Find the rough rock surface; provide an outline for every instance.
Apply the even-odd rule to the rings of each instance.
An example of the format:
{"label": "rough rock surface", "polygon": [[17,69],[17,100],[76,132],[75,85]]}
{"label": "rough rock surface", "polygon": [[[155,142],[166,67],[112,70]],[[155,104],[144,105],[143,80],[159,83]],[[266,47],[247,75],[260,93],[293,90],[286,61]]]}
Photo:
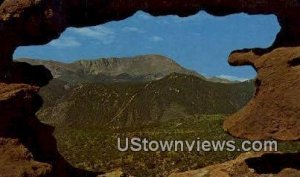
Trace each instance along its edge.
{"label": "rough rock surface", "polygon": [[[1,160],[8,165],[18,167],[22,161],[26,163],[23,171],[32,167],[34,170],[35,166],[31,161],[33,157],[37,159],[41,158],[46,158],[47,154],[52,155],[52,159],[58,157],[55,146],[53,147],[54,140],[51,136],[52,128],[42,124],[34,117],[34,113],[38,110],[41,101],[36,94],[39,88],[23,84],[0,84],[0,110],[1,114],[0,123],[0,137],[14,138],[18,138],[18,140],[10,140],[2,139],[0,146],[2,150],[1,156]],[[5,170],[4,168],[9,166],[4,165],[2,168],[1,174],[9,176],[10,172],[7,170],[15,171],[10,169]],[[39,171],[46,171],[49,175],[49,166],[53,167],[49,165],[42,165],[39,169]],[[24,145],[30,149],[33,156],[25,150]],[[22,172],[22,168],[20,166],[20,173]],[[42,177],[45,174],[41,174]]]}
{"label": "rough rock surface", "polygon": [[52,166],[48,164],[44,163],[37,162],[33,160],[33,156],[19,141],[19,140],[14,139],[10,139],[0,138],[0,169],[1,177],[22,177],[26,176],[35,177],[45,177],[49,176],[52,170]]}
{"label": "rough rock surface", "polygon": [[224,163],[210,166],[197,170],[171,174],[169,177],[239,177],[243,176],[250,177],[295,177],[300,176],[299,166],[297,162],[299,162],[300,158],[299,154],[286,154],[274,153],[276,154],[268,153],[269,154],[249,152],[241,155],[234,160],[229,161]]}
{"label": "rough rock surface", "polygon": [[[253,140],[271,138],[282,140],[299,140],[300,138],[300,86],[300,47],[291,47],[289,48],[279,48],[271,52],[261,56],[257,56],[253,53],[248,53],[244,54],[238,53],[237,54],[233,53],[230,57],[229,62],[234,65],[239,65],[250,64],[255,68],[258,74],[256,80],[257,89],[254,98],[242,110],[225,120],[224,125],[224,129],[234,136]],[[254,55],[251,58],[250,55]]]}

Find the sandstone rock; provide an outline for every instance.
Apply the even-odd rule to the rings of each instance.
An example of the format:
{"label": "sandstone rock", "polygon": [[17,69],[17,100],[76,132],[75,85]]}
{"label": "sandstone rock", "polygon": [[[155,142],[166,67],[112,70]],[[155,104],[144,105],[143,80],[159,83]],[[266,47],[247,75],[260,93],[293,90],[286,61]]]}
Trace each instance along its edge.
{"label": "sandstone rock", "polygon": [[37,177],[45,177],[49,176],[52,170],[52,166],[48,164],[44,163],[41,163],[33,160],[33,155],[23,146],[19,140],[14,139],[10,139],[0,138],[0,176],[3,177],[22,177],[26,176]]}
{"label": "sandstone rock", "polygon": [[256,80],[256,85],[257,87],[255,96],[248,104],[248,105],[237,113],[225,120],[224,125],[224,129],[234,136],[253,140],[271,138],[282,140],[300,140],[300,55],[300,47],[292,47],[288,48],[278,48],[271,52],[261,56],[256,56],[252,53],[233,53],[230,58],[229,62],[234,64],[243,65],[252,65],[258,73]]}
{"label": "sandstone rock", "polygon": [[286,154],[276,153],[274,154],[270,153],[263,154],[265,153],[260,153],[248,152],[241,155],[234,160],[229,161],[224,163],[210,166],[197,170],[171,174],[169,177],[239,177],[243,176],[248,177],[285,177],[289,176],[290,177],[295,176],[295,177],[300,175],[299,165],[295,165],[300,159],[298,154]]}
{"label": "sandstone rock", "polygon": [[38,87],[36,87],[24,84],[6,84],[0,83],[0,162],[0,176],[7,177],[31,176],[44,177],[65,177],[96,176],[96,174],[75,169],[70,166],[59,153],[57,149],[56,142],[52,134],[54,130],[54,128],[40,122],[35,116],[36,111],[40,108],[42,102],[41,98],[37,95]]}

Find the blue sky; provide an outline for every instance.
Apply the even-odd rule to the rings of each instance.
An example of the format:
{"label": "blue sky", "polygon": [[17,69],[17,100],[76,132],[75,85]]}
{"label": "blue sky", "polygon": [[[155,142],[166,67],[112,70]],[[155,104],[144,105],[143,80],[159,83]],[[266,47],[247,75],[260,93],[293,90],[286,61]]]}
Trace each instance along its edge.
{"label": "blue sky", "polygon": [[153,17],[146,13],[142,12],[137,12],[134,16],[119,22],[110,22],[99,26],[82,28],[69,28],[63,33],[59,39],[42,46],[33,46],[19,47],[14,54],[14,58],[26,57],[67,62],[71,62],[80,59],[95,59],[105,57],[121,57],[148,54],[159,54],[167,56],[173,59],[178,63],[187,68],[209,76],[220,76],[225,78],[242,80],[255,77],[255,71],[250,67],[231,67],[227,62],[227,57],[232,50],[245,48],[260,47],[267,47],[271,45],[280,27],[275,16],[270,15],[266,16],[260,15],[251,16],[244,14],[239,14],[222,17],[214,17],[204,12],[200,12],[193,16],[182,18],[174,16]]}

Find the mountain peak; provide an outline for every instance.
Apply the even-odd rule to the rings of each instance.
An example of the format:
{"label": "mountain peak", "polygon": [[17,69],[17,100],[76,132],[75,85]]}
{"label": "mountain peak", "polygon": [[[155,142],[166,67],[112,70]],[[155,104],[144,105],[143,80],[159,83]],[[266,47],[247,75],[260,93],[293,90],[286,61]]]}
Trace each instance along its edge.
{"label": "mountain peak", "polygon": [[71,63],[64,63],[49,61],[26,59],[22,59],[18,61],[27,62],[34,65],[45,65],[52,73],[54,77],[69,82],[107,82],[130,81],[144,81],[157,80],[162,78],[172,73],[178,73],[192,75],[203,77],[195,72],[194,72],[184,68],[178,64],[173,60],[167,57],[161,55],[155,54],[149,55],[140,55],[132,57],[114,58],[102,58],[94,60],[81,60]]}

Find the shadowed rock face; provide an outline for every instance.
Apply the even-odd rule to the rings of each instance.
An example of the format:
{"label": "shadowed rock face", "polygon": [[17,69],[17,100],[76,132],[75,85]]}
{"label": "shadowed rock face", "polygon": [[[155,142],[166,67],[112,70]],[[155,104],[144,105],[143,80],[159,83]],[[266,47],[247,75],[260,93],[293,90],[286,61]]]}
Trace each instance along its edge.
{"label": "shadowed rock face", "polygon": [[[42,124],[34,115],[42,103],[40,98],[37,94],[38,88],[23,84],[0,84],[0,110],[1,114],[0,123],[0,137],[4,137],[3,144],[1,144],[1,148],[10,150],[15,149],[19,149],[20,153],[14,157],[10,156],[9,153],[1,154],[1,160],[9,162],[11,166],[22,166],[26,164],[28,169],[34,168],[34,164],[28,162],[31,162],[33,158],[38,161],[49,162],[52,160],[57,162],[62,160],[56,148],[56,142],[52,136],[53,128],[49,126]],[[49,164],[39,167],[39,171],[43,171],[46,172],[36,176],[49,176],[53,166]],[[15,174],[12,176],[21,176],[23,173],[29,175],[26,171],[22,172],[22,168],[20,168],[20,174]],[[10,174],[9,169],[9,166],[6,166],[8,169],[6,169],[4,175]],[[17,139],[17,143],[12,143],[10,138]],[[27,158],[26,154],[31,154]],[[10,170],[17,172],[17,170]],[[15,158],[16,162],[13,163]],[[25,149],[26,146],[28,150]]]}
{"label": "shadowed rock face", "polygon": [[25,84],[0,84],[0,155],[0,175],[6,177],[21,177],[25,176],[42,177],[66,177],[70,176],[75,177],[97,176],[95,174],[88,172],[78,170],[71,167],[58,152],[55,139],[52,134],[54,130],[54,128],[40,122],[35,116],[36,111],[40,108],[42,101],[38,94],[37,96],[38,88]]}

